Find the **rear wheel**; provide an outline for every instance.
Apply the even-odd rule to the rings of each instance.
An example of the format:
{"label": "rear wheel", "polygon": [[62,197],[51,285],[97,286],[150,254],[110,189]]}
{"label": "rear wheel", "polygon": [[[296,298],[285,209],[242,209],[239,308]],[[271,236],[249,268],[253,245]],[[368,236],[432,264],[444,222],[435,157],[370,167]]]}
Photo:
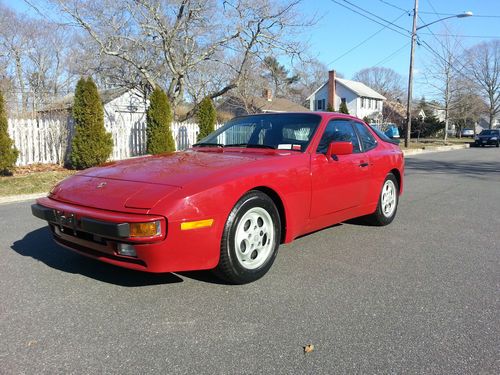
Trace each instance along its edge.
{"label": "rear wheel", "polygon": [[259,191],[250,191],[239,200],[230,213],[225,225],[221,246],[220,260],[216,270],[217,275],[231,283],[242,284],[254,281],[262,277],[271,267],[277,254],[281,236],[281,225],[278,211],[273,201],[265,194]]}
{"label": "rear wheel", "polygon": [[396,215],[399,198],[399,186],[396,177],[390,172],[386,177],[382,187],[376,211],[371,215],[367,217],[369,223],[379,226],[384,226],[391,223]]}

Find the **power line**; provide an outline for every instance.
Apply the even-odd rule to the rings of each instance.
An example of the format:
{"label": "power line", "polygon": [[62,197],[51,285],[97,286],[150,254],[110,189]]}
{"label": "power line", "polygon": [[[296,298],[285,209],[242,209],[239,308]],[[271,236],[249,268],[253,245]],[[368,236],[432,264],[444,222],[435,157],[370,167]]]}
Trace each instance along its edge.
{"label": "power line", "polygon": [[[387,26],[385,26],[380,29],[361,42],[356,45],[344,53],[340,56],[329,62],[327,65],[329,65],[339,60],[348,54],[362,45],[374,37],[387,28]],[[407,13],[403,13],[395,19],[392,22],[396,21],[404,15]]]}
{"label": "power line", "polygon": [[[435,35],[433,31],[429,28],[430,32],[446,53],[453,56],[453,52],[449,50],[449,46],[445,46],[445,44]],[[433,52],[439,57],[443,60],[444,60],[446,64],[450,65],[450,67],[456,71],[457,71],[453,65],[448,62],[438,54],[424,41],[423,41],[428,47],[432,49]],[[466,51],[465,47],[461,44],[461,42],[459,38],[455,37],[455,42],[462,50],[464,52]],[[431,2],[431,0],[427,0],[428,5],[429,4],[433,11],[436,16],[439,17],[438,13],[435,8]],[[470,70],[464,66],[458,59],[455,59],[456,63],[460,64],[464,70]],[[447,33],[450,34],[450,31],[447,25],[444,22],[444,26]],[[457,73],[461,74],[463,73],[459,72]]]}
{"label": "power line", "polygon": [[430,46],[427,42],[422,40],[421,43],[422,47],[433,54],[440,59],[452,69],[463,77],[474,83],[476,83],[475,81],[468,77],[468,75],[462,73],[465,71],[467,73],[471,73],[471,70],[463,64],[458,61],[458,59],[454,59],[456,60],[454,61],[460,65],[462,69],[460,70],[456,68],[453,64],[451,64],[443,57]]}
{"label": "power line", "polygon": [[374,66],[378,66],[383,64],[390,60],[390,59],[401,51],[409,46],[411,42],[409,42],[407,43],[380,61],[373,65]]}
{"label": "power line", "polygon": [[400,26],[381,17],[363,8],[358,6],[347,0],[342,0],[346,3],[362,11],[375,17],[380,20],[396,27],[406,32],[408,32],[409,31]]}
{"label": "power line", "polygon": [[[362,13],[343,4],[338,1],[334,0],[330,0],[333,2],[345,8],[350,10],[355,13],[374,22],[391,30],[397,33],[406,37],[409,37],[409,35],[402,32],[378,21]],[[386,22],[390,24],[390,23],[391,22],[387,21]]]}
{"label": "power line", "polygon": [[411,11],[400,7],[393,4],[387,1],[383,0],[378,0],[381,2],[394,8],[405,12],[409,15],[411,15]]}

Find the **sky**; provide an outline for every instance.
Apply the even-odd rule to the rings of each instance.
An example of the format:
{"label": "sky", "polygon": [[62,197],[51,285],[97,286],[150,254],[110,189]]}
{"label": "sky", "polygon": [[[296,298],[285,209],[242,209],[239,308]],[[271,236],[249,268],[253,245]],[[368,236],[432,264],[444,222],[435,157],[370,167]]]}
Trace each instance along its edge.
{"label": "sky", "polygon": [[[349,79],[358,71],[364,68],[379,66],[390,68],[402,75],[407,83],[410,57],[410,47],[414,0],[305,0],[302,5],[304,13],[319,16],[319,20],[310,32],[307,41],[314,56]],[[474,16],[463,18],[452,18],[424,27],[417,32],[421,45],[417,45],[415,51],[414,76],[414,98],[431,97],[433,90],[423,76],[434,56],[428,49],[439,50],[440,45],[433,33],[439,38],[441,34],[463,35],[458,37],[459,53],[465,49],[482,42],[500,38],[500,0],[419,0],[417,28],[445,17],[471,11]],[[345,6],[364,14],[381,23],[374,22],[346,8]],[[390,26],[393,30],[385,27],[386,23],[377,17],[395,23]],[[373,14],[364,13],[361,9]]]}
{"label": "sky", "polygon": [[[410,47],[414,0],[303,0],[298,9],[306,18],[317,17],[317,23],[301,35],[302,42],[308,46],[309,54],[327,65],[329,69],[334,69],[349,79],[359,70],[375,66],[391,68],[403,76],[406,85],[408,74],[410,55]],[[417,27],[420,27],[450,15],[460,14],[469,11],[473,13],[473,17],[461,18],[451,18],[420,29],[417,33],[420,44],[416,46],[414,70],[414,98],[433,98],[433,91],[426,78],[424,73],[435,57],[429,50],[439,51],[440,46],[437,39],[443,34],[461,35],[457,38],[460,51],[482,42],[500,38],[500,0],[419,0]],[[22,12],[32,12],[23,0],[2,0],[6,5]],[[389,29],[383,19],[392,22]],[[366,19],[359,12],[377,21]],[[44,0],[33,1],[38,4]]]}

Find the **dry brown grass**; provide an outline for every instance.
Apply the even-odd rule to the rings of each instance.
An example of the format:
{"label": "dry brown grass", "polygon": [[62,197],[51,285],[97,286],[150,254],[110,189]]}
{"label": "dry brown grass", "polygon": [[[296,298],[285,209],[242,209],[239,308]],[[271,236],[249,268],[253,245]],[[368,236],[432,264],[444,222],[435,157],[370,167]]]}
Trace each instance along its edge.
{"label": "dry brown grass", "polygon": [[76,171],[65,169],[56,165],[45,165],[40,164],[24,167],[18,167],[12,176],[0,177],[0,196],[4,196],[24,194],[42,193],[49,192],[54,185],[66,177],[75,173]]}

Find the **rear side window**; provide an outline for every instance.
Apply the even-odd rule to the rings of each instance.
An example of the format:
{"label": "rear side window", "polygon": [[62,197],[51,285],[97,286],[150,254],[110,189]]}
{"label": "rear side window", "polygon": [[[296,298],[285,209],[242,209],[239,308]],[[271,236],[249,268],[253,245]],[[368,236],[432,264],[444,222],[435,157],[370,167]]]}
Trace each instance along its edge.
{"label": "rear side window", "polygon": [[324,132],[321,139],[317,149],[317,153],[326,153],[329,143],[337,141],[351,142],[353,146],[353,153],[360,153],[360,144],[356,133],[354,129],[349,120],[338,120],[333,120],[328,123]]}
{"label": "rear side window", "polygon": [[362,144],[363,150],[364,151],[368,151],[376,147],[377,146],[377,142],[376,140],[371,133],[366,127],[366,126],[360,123],[354,121],[354,125],[359,135]]}

